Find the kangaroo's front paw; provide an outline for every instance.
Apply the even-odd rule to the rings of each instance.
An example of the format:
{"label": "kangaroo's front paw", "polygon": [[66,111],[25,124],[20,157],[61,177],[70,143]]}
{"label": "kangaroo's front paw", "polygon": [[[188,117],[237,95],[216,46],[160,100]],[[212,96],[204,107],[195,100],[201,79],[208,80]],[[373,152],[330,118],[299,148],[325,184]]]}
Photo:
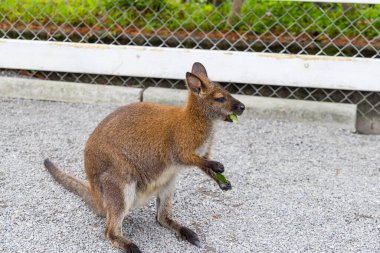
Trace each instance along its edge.
{"label": "kangaroo's front paw", "polygon": [[138,247],[133,243],[132,243],[130,244],[129,244],[127,248],[126,248],[124,252],[127,253],[142,253]]}
{"label": "kangaroo's front paw", "polygon": [[180,232],[180,237],[184,240],[186,240],[192,244],[200,248],[201,246],[201,244],[197,234],[188,228],[186,227],[182,227],[179,232]]}
{"label": "kangaroo's front paw", "polygon": [[214,161],[209,161],[208,167],[213,171],[217,173],[220,172],[218,173],[223,173],[224,171],[224,165],[218,162]]}
{"label": "kangaroo's front paw", "polygon": [[232,188],[231,183],[228,181],[224,183],[222,182],[218,182],[219,187],[224,191],[231,190]]}

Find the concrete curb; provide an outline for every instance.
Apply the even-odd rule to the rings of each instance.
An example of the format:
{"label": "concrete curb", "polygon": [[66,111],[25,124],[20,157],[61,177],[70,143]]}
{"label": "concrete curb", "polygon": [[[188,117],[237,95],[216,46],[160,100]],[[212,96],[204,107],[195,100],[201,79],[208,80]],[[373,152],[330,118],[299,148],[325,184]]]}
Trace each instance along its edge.
{"label": "concrete curb", "polygon": [[[67,82],[39,80],[10,77],[0,77],[0,96],[8,97],[58,101],[80,103],[123,105],[128,103],[141,101],[158,103],[179,106],[185,102],[187,95],[187,91],[164,88],[151,87],[143,91],[142,89],[136,88],[75,83]],[[243,117],[257,117],[283,119],[296,121],[319,122],[325,124],[329,124],[352,131],[356,131],[357,109],[357,105],[322,102],[292,100],[286,99],[257,97],[253,96],[233,95],[246,105],[247,110]]]}
{"label": "concrete curb", "polygon": [[170,105],[176,106],[180,106],[184,104],[186,101],[187,96],[188,92],[187,90],[183,90],[166,88],[152,87],[150,87],[145,90],[144,89],[143,97],[143,101],[146,102],[151,102]]}
{"label": "concrete curb", "polygon": [[[322,102],[306,101],[295,100],[275,98],[269,98],[252,96],[238,95],[233,96],[245,104],[247,109],[243,117],[245,116],[282,119],[297,121],[318,122],[325,124],[330,124],[335,125],[338,127],[352,131],[356,131],[357,105]],[[180,105],[185,102],[187,94],[187,90],[177,90],[162,88],[152,88],[150,87],[144,91],[143,98],[145,102],[154,102],[172,105]]]}
{"label": "concrete curb", "polygon": [[0,77],[0,96],[5,97],[22,98],[29,99],[46,100],[79,103],[101,104],[122,105],[129,103],[140,101],[141,97],[142,89],[138,88],[128,88],[115,86],[97,85],[67,82],[30,79],[11,77]]}

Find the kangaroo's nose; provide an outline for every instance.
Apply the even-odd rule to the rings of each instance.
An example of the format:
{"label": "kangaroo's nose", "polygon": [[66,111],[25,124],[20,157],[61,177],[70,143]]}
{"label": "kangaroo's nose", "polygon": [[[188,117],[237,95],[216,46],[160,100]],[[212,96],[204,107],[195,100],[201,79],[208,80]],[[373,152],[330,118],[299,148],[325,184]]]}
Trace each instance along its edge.
{"label": "kangaroo's nose", "polygon": [[234,114],[235,112],[237,115],[241,115],[245,109],[245,105],[238,101],[233,107]]}

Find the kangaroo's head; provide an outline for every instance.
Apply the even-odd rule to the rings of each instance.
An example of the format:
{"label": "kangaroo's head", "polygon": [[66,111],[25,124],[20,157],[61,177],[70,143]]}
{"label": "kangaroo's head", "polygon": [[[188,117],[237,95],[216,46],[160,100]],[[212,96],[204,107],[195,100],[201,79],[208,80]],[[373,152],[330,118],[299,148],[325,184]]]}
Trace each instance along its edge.
{"label": "kangaroo's head", "polygon": [[231,114],[241,115],[245,109],[244,104],[232,97],[230,93],[223,88],[219,83],[209,80],[205,67],[200,63],[197,62],[193,64],[192,73],[186,72],[186,83],[190,92],[196,96],[197,100],[197,104],[204,113],[211,119],[219,119],[231,122],[233,121],[228,117]]}

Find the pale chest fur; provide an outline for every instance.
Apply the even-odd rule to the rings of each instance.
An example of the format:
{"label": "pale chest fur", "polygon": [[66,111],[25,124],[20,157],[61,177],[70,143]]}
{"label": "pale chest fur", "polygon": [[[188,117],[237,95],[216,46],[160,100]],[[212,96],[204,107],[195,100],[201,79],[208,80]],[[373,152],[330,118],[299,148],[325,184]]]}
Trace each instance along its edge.
{"label": "pale chest fur", "polygon": [[211,132],[204,142],[201,146],[197,148],[196,153],[197,155],[202,156],[209,156],[211,152],[212,142],[213,144],[214,133],[212,130]]}
{"label": "pale chest fur", "polygon": [[[172,187],[177,175],[185,166],[177,164],[170,166],[163,171],[159,177],[149,183],[143,190],[139,190],[135,182],[130,183],[125,186],[124,192],[126,203],[133,203],[128,207],[132,209],[140,207],[146,203],[151,199],[156,196],[161,192],[171,190],[170,187]],[[205,141],[197,148],[196,153],[201,156],[210,156],[211,148],[214,136],[214,131],[211,131]]]}
{"label": "pale chest fur", "polygon": [[124,192],[126,203],[134,203],[130,207],[131,209],[140,207],[146,203],[151,199],[159,194],[160,191],[164,191],[170,184],[174,180],[175,180],[177,175],[182,169],[182,165],[171,165],[163,171],[161,175],[156,179],[152,181],[142,190],[137,189],[136,182],[129,183],[125,187]]}

